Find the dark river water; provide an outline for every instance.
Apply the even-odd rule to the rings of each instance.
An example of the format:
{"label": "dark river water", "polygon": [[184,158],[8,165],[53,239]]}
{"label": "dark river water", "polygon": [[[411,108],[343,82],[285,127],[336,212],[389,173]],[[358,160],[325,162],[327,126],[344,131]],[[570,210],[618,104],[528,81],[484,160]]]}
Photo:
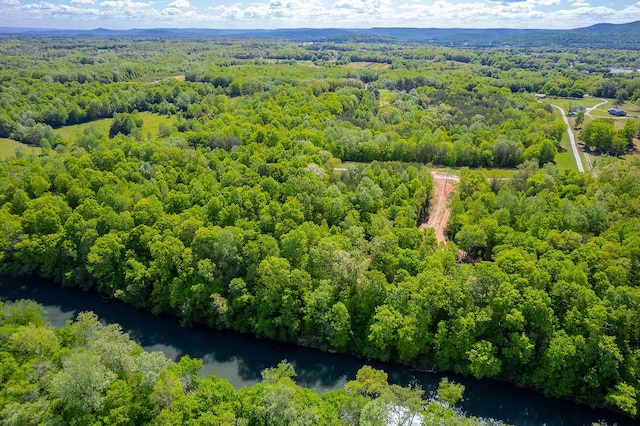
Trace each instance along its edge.
{"label": "dark river water", "polygon": [[[404,385],[417,382],[428,392],[434,392],[443,375],[417,372],[401,366],[363,360],[356,357],[328,353],[259,339],[231,332],[221,332],[202,327],[181,327],[175,317],[156,316],[116,301],[108,301],[99,295],[61,287],[47,281],[31,278],[15,279],[0,275],[0,300],[32,299],[44,306],[53,325],[62,326],[81,311],[94,311],[104,322],[120,324],[125,332],[148,351],[161,351],[174,360],[185,354],[202,359],[205,363],[200,375],[215,375],[226,378],[237,388],[254,384],[261,380],[261,371],[286,359],[295,367],[297,383],[320,392],[341,387],[354,378],[357,370],[366,364],[387,371],[390,382]],[[638,424],[631,420],[603,410],[595,410],[567,402],[547,398],[528,390],[520,389],[508,384],[489,380],[477,380],[448,374],[449,379],[465,385],[464,400],[457,404],[467,415],[498,420],[513,425],[589,425],[597,421],[604,421],[610,426],[616,424],[622,426]]]}

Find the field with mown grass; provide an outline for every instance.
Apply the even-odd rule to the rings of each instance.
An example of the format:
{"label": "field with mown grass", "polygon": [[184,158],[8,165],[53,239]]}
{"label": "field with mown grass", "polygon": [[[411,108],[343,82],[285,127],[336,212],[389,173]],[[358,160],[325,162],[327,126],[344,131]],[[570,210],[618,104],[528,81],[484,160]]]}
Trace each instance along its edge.
{"label": "field with mown grass", "polygon": [[[560,171],[569,170],[577,170],[577,165],[573,155],[569,137],[566,131],[563,134],[558,152],[554,158],[554,160]],[[569,106],[555,101],[568,101],[563,99],[553,100],[552,104],[561,106],[566,112]],[[553,113],[560,120],[562,120],[560,111],[554,108]]]}
{"label": "field with mown grass", "polygon": [[[112,118],[107,118],[85,123],[62,127],[54,130],[55,134],[65,139],[74,139],[77,135],[81,135],[87,128],[94,127],[100,134],[108,134],[113,120]],[[158,137],[159,133],[158,129],[160,124],[171,125],[175,122],[176,116],[167,117],[168,116],[147,112],[142,112],[137,115],[143,120],[142,134],[145,139],[149,133],[153,139],[154,138]]]}
{"label": "field with mown grass", "polygon": [[23,149],[26,153],[30,153],[39,154],[41,150],[39,147],[35,147],[23,144],[14,140],[6,138],[0,138],[0,160],[2,160],[15,156],[17,148]]}
{"label": "field with mown grass", "polygon": [[[581,106],[585,108],[589,108],[601,103],[604,99],[592,97],[587,97],[578,99],[558,98],[547,98],[542,102],[559,106],[563,108],[567,113],[572,106]],[[605,108],[609,104],[614,101],[609,99],[607,103],[599,108]]]}

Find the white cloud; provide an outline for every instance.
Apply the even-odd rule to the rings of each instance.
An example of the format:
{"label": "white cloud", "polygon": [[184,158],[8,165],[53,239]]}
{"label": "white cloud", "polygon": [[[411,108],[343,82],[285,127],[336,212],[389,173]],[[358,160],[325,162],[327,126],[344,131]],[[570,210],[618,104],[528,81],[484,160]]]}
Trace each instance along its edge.
{"label": "white cloud", "polygon": [[172,7],[168,7],[162,10],[162,12],[163,15],[171,16],[175,16],[182,15],[182,10],[178,8]]}
{"label": "white cloud", "polygon": [[394,19],[397,7],[393,6],[391,1],[385,0],[338,0],[334,5],[330,13],[333,16],[338,19],[353,20],[359,21],[368,20],[375,20],[382,22]]}
{"label": "white cloud", "polygon": [[198,16],[195,12],[184,10],[191,8],[191,3],[187,0],[176,0],[168,4],[168,7],[164,8],[161,13],[164,16],[169,17],[173,20],[177,19],[181,19],[186,21],[190,19],[193,20],[197,20]]}
{"label": "white cloud", "polygon": [[98,5],[108,10],[101,10],[102,19],[106,21],[111,21],[112,25],[115,24],[119,27],[128,27],[145,25],[146,26],[157,26],[157,18],[161,16],[161,12],[152,7],[150,3],[138,2],[127,0],[109,0],[98,3]]}
{"label": "white cloud", "polygon": [[191,6],[189,1],[187,0],[176,0],[168,4],[168,7],[183,8],[190,8]]}
{"label": "white cloud", "polygon": [[623,23],[640,19],[640,4],[633,5],[620,10],[616,10],[601,6],[593,6],[578,7],[563,5],[556,0],[530,0],[515,2],[498,2],[472,1],[461,3],[444,0],[436,0],[432,5],[420,4],[405,4],[397,10],[398,19],[402,25],[411,26],[418,22],[424,27],[461,27],[472,28],[485,27],[534,28],[547,28],[552,29],[584,27],[600,22]]}
{"label": "white cloud", "polygon": [[527,0],[527,3],[529,3],[533,5],[541,5],[546,6],[557,5],[561,3],[561,0]]}
{"label": "white cloud", "polygon": [[266,3],[251,3],[245,7],[239,3],[228,6],[223,5],[207,8],[205,12],[211,14],[215,18],[236,22],[246,23],[245,25],[257,26],[265,28],[270,27],[284,26],[288,27],[305,26],[309,27],[324,26],[317,18],[328,17],[328,11],[316,0],[305,1],[291,0],[272,0]]}
{"label": "white cloud", "polygon": [[129,0],[110,0],[99,3],[100,6],[115,9],[131,11],[140,10],[141,7],[144,8],[148,7],[150,4],[148,3],[136,2]]}
{"label": "white cloud", "polygon": [[[242,28],[357,27],[385,26],[495,28],[575,28],[601,22],[621,23],[640,20],[640,3],[629,5],[592,6],[587,2],[597,2],[601,0],[569,0],[573,3],[556,0],[406,0],[402,1],[384,0],[242,0],[234,4],[226,3],[199,8],[203,0],[169,0],[163,8],[158,0],[4,0],[0,0],[0,5],[4,5],[0,25],[5,21],[17,26],[44,26],[71,28],[81,25],[85,28],[182,27]],[[53,3],[68,1],[70,5]]]}

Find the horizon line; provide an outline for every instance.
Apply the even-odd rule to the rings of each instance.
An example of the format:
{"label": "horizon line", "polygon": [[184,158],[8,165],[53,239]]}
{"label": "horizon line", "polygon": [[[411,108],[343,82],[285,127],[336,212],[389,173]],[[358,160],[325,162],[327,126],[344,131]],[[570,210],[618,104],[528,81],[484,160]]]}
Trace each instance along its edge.
{"label": "horizon line", "polygon": [[89,28],[64,28],[54,27],[50,28],[42,27],[24,27],[0,26],[0,30],[29,31],[112,31],[116,32],[123,31],[150,30],[202,30],[225,31],[281,31],[304,30],[340,30],[351,31],[364,30],[387,29],[439,30],[503,30],[526,31],[567,31],[588,28],[601,25],[609,25],[616,26],[627,25],[640,22],[636,20],[623,23],[619,23],[601,22],[583,27],[555,28],[545,28],[541,27],[537,28],[493,27],[437,27],[397,26],[345,27],[290,27],[268,28],[249,28],[199,27],[144,27],[114,28],[101,27]]}

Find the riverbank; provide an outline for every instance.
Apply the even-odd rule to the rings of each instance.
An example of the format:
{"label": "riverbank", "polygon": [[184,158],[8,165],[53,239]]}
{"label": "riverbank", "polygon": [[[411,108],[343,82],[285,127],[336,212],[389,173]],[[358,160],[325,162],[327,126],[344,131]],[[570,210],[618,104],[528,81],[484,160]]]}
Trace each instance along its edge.
{"label": "riverbank", "polygon": [[[321,393],[344,387],[364,364],[388,372],[390,383],[405,385],[418,382],[428,394],[434,392],[440,379],[445,375],[414,371],[392,363],[366,362],[356,357],[340,354],[332,354],[293,345],[258,339],[237,333],[213,330],[202,326],[180,327],[178,319],[168,316],[156,316],[136,309],[119,301],[107,301],[97,294],[69,288],[62,288],[48,281],[32,278],[12,278],[0,275],[0,300],[31,299],[45,306],[52,324],[60,326],[84,310],[94,311],[104,322],[120,324],[125,332],[148,351],[161,351],[169,358],[176,360],[185,355],[204,360],[201,376],[215,375],[227,379],[237,389],[253,385],[261,380],[260,372],[266,368],[272,368],[285,358],[293,365],[297,374],[296,383]],[[447,374],[449,378],[466,386],[464,399],[460,404],[461,410],[471,416],[502,421],[509,424],[529,426],[537,425],[576,426],[603,420],[609,425],[632,426],[634,421],[603,410],[595,410],[565,401],[545,398],[535,392],[492,380],[478,380]]]}

